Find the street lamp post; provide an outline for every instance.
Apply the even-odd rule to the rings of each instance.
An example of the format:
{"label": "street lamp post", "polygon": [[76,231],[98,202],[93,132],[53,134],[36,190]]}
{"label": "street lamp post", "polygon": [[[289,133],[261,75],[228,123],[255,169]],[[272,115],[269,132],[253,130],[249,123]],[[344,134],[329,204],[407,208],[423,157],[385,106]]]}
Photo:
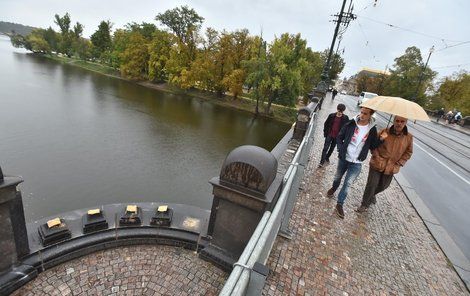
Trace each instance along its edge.
{"label": "street lamp post", "polygon": [[422,71],[421,71],[417,86],[417,87],[414,94],[412,98],[412,101],[416,101],[417,96],[424,76],[424,73],[426,69],[431,55],[434,51],[434,46],[432,46],[429,51],[429,53],[425,64]]}

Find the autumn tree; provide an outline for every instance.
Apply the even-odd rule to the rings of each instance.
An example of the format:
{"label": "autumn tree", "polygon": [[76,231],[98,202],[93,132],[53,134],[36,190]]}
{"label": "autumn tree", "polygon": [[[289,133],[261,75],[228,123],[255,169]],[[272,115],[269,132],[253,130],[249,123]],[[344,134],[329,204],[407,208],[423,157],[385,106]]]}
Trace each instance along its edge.
{"label": "autumn tree", "polygon": [[174,44],[174,39],[172,35],[167,32],[156,29],[153,34],[153,37],[150,42],[148,46],[149,58],[148,64],[149,78],[152,81],[156,81],[160,82],[167,81],[168,79],[167,63],[170,58],[170,53],[171,49]]}
{"label": "autumn tree", "polygon": [[120,67],[121,75],[127,78],[132,79],[144,79],[148,77],[148,58],[149,58],[147,41],[141,33],[137,32],[130,32],[128,37],[127,42],[123,51],[120,55]]}

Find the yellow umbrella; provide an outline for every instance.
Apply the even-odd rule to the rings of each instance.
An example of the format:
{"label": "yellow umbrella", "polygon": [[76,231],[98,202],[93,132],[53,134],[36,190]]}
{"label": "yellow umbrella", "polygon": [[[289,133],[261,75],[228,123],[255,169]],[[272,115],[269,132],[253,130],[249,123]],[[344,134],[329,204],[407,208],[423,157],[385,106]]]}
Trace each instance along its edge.
{"label": "yellow umbrella", "polygon": [[397,115],[405,118],[413,120],[430,121],[430,120],[424,109],[416,103],[399,97],[378,96],[364,102],[360,107],[365,107],[369,108],[373,110],[380,111],[393,115]]}

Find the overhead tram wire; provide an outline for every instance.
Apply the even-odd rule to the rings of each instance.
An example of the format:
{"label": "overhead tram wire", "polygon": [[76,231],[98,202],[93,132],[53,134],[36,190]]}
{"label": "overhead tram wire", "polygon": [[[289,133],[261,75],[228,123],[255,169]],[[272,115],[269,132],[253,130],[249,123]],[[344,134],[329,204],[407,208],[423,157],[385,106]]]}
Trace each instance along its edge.
{"label": "overhead tram wire", "polygon": [[[356,14],[356,16],[370,21],[384,25],[393,28],[398,29],[420,35],[430,38],[439,40],[443,42],[443,43],[447,45],[446,42],[459,43],[466,43],[470,42],[470,41],[454,40],[449,39],[420,32],[405,28],[388,23],[377,20],[364,16]],[[452,46],[447,46],[449,47],[454,46],[456,45],[450,45]]]}
{"label": "overhead tram wire", "polygon": [[470,43],[470,41],[463,41],[465,42],[461,42],[450,46],[446,46],[442,48],[435,50],[435,52],[446,50],[446,49],[455,47],[463,45],[468,44]]}
{"label": "overhead tram wire", "polygon": [[468,65],[470,65],[470,63],[465,63],[463,64],[451,65],[445,66],[433,67],[433,69],[442,69],[447,68],[460,67]]}
{"label": "overhead tram wire", "polygon": [[364,30],[363,30],[362,26],[358,20],[357,23],[364,38],[366,42],[366,46],[369,50],[372,55],[373,60],[376,61],[376,56],[374,52],[370,46],[369,45],[370,43],[366,35]]}

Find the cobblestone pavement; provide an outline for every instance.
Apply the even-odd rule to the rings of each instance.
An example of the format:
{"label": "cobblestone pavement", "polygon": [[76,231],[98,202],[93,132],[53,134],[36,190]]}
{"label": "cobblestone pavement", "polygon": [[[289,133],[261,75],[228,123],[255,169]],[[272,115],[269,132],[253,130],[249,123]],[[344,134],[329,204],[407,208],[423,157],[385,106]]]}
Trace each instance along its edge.
{"label": "cobblestone pavement", "polygon": [[[337,162],[336,152],[332,155],[330,164],[322,168],[317,168],[323,144],[323,137],[317,137],[312,148],[309,162],[290,224],[293,235],[292,241],[278,237],[267,264],[271,271],[262,294],[269,295],[468,295],[466,288],[431,235],[395,180],[387,190],[377,196],[378,201],[367,213],[359,214],[353,211],[360,203],[368,169],[368,160],[364,162],[362,171],[357,182],[351,189],[345,204],[345,219],[341,220],[334,213],[335,200],[326,197],[326,192],[331,186]],[[319,114],[316,127],[316,135],[322,135],[323,123],[329,113],[334,111],[339,102],[326,99]],[[354,115],[346,109],[346,114]]]}
{"label": "cobblestone pavement", "polygon": [[144,295],[217,295],[221,289],[228,275],[210,263],[203,261],[192,251],[170,246],[142,245],[138,246],[122,247],[97,252],[65,263],[43,272],[35,279],[13,293],[12,296],[29,295]]}

